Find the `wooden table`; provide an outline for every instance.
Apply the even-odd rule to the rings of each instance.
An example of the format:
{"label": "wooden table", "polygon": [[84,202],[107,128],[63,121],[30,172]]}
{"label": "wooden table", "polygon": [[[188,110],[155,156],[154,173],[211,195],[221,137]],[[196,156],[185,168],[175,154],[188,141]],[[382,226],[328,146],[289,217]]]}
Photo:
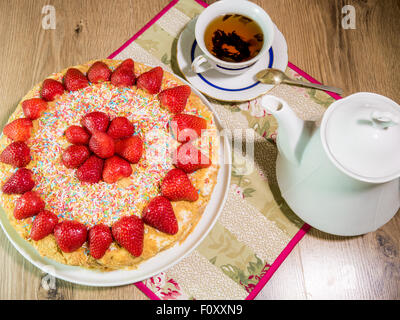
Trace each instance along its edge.
{"label": "wooden table", "polygon": [[[106,57],[128,39],[167,4],[169,0],[115,0],[111,1],[83,0],[2,0],[0,4],[0,20],[1,50],[0,69],[1,119],[13,110],[21,97],[35,84],[51,73],[72,65],[93,59]],[[288,43],[290,61],[324,83],[344,88],[346,95],[359,91],[370,91],[385,95],[399,102],[400,65],[398,59],[400,51],[399,33],[400,27],[400,8],[398,0],[347,0],[256,0],[258,4],[265,8],[284,35]],[[363,236],[350,238],[332,236],[312,229],[297,246],[259,295],[259,299],[400,299],[400,214],[386,225],[375,232]],[[57,289],[46,291],[40,284],[45,274],[33,266],[18,253],[7,239],[4,233],[0,231],[0,299],[147,299],[134,285],[114,288],[96,288],[81,286],[57,280]],[[42,7],[49,4],[56,8],[56,30],[46,30],[42,29]],[[343,29],[341,22],[343,17],[342,8],[345,4],[354,5],[356,16],[356,29]]]}

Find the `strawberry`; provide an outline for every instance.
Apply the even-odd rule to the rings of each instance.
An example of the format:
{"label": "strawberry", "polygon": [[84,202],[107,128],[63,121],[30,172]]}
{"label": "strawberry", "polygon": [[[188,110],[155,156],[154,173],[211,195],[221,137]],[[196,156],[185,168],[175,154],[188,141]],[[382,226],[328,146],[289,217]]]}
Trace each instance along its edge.
{"label": "strawberry", "polygon": [[114,141],[110,136],[103,132],[98,131],[94,133],[93,134],[89,141],[89,147],[91,151],[95,153],[98,157],[103,158],[109,158],[113,156],[114,154],[115,149],[115,145]]}
{"label": "strawberry", "polygon": [[186,173],[179,169],[171,169],[164,178],[161,184],[161,192],[163,196],[172,201],[179,201],[184,200],[192,202],[198,200],[198,191],[195,189]]}
{"label": "strawberry", "polygon": [[166,89],[159,93],[158,97],[160,101],[162,106],[167,107],[171,113],[177,114],[182,112],[186,106],[187,100],[191,93],[190,86],[185,85],[175,87]]}
{"label": "strawberry", "polygon": [[29,119],[23,118],[19,118],[6,125],[3,130],[3,133],[9,138],[15,141],[25,141],[29,139],[31,135],[31,131],[33,127],[32,121]]}
{"label": "strawberry", "polygon": [[126,87],[135,85],[136,77],[134,73],[134,61],[131,59],[126,59],[115,69],[111,76],[111,83],[116,86],[119,87]]}
{"label": "strawberry", "polygon": [[74,251],[80,248],[84,243],[87,239],[87,230],[86,226],[81,223],[77,221],[70,220],[66,220],[57,224],[54,229],[54,233],[55,239],[58,245],[63,252],[69,253]]}
{"label": "strawberry", "polygon": [[96,156],[92,155],[84,162],[82,166],[79,167],[76,171],[76,175],[79,180],[83,182],[92,183],[96,183],[100,181],[102,176],[102,172],[104,161]]}
{"label": "strawberry", "polygon": [[112,233],[115,240],[131,254],[136,257],[140,256],[143,250],[144,228],[143,221],[138,217],[134,215],[123,217],[116,222],[112,227]]}
{"label": "strawberry", "polygon": [[13,142],[5,148],[1,154],[0,155],[0,162],[2,162],[11,165],[15,167],[25,167],[31,160],[30,149],[25,143],[21,141],[16,141],[18,142]]}
{"label": "strawberry", "polygon": [[140,75],[137,80],[137,87],[146,91],[150,94],[157,94],[160,90],[162,81],[163,73],[163,69],[160,67],[156,67]]}
{"label": "strawberry", "polygon": [[117,68],[112,74],[111,79],[111,83],[116,86],[119,87],[126,87],[133,86],[135,83],[136,78],[134,74],[131,70],[125,69],[119,69]]}
{"label": "strawberry", "polygon": [[29,99],[22,102],[22,107],[25,117],[32,120],[38,119],[41,115],[44,110],[47,109],[47,102],[40,98],[31,98],[33,99]]}
{"label": "strawberry", "polygon": [[58,216],[53,213],[49,211],[45,210],[39,213],[35,218],[32,224],[32,228],[30,234],[30,238],[35,241],[38,241],[44,238],[48,235],[52,233],[54,229],[58,222]]}
{"label": "strawberry", "polygon": [[113,156],[105,161],[104,165],[103,174],[103,180],[108,183],[114,183],[120,179],[124,177],[129,177],[132,173],[132,169],[129,163],[125,160],[117,156]]}
{"label": "strawberry", "polygon": [[68,128],[65,132],[65,134],[67,141],[73,144],[78,145],[86,145],[89,143],[90,135],[88,132],[85,128],[79,126],[73,125]]}
{"label": "strawberry", "polygon": [[89,230],[88,239],[89,248],[90,254],[93,258],[97,259],[101,259],[104,255],[111,244],[113,240],[111,230],[109,227],[103,224],[98,224],[93,227]]}
{"label": "strawberry", "polygon": [[109,125],[109,119],[108,115],[102,112],[97,111],[86,114],[83,118],[82,117],[81,123],[83,127],[84,127],[92,134],[96,131],[106,132]]}
{"label": "strawberry", "polygon": [[45,206],[45,202],[41,199],[38,193],[34,191],[29,191],[20,196],[16,201],[14,211],[14,217],[19,220],[34,216],[35,215],[44,210]]}
{"label": "strawberry", "polygon": [[153,227],[162,232],[173,235],[178,232],[178,223],[172,206],[169,200],[163,196],[159,196],[152,199],[143,211],[142,218],[144,223]]}
{"label": "strawberry", "polygon": [[133,124],[125,117],[117,117],[112,120],[108,129],[107,134],[113,138],[114,139],[120,139],[129,137],[133,134],[135,129],[134,128]]}
{"label": "strawberry", "polygon": [[90,154],[89,150],[86,146],[78,145],[70,145],[62,154],[62,163],[68,168],[77,168],[80,166],[89,158]]}
{"label": "strawberry", "polygon": [[193,115],[185,114],[176,114],[171,118],[170,127],[173,135],[177,141],[182,142],[187,142],[191,140],[195,140],[197,138],[201,136],[201,131],[207,129],[207,123],[205,119]]}
{"label": "strawberry", "polygon": [[101,61],[97,61],[90,67],[87,73],[87,77],[90,82],[92,83],[96,83],[110,81],[111,73],[112,73],[108,66],[103,62]]}
{"label": "strawberry", "polygon": [[191,173],[199,169],[210,167],[211,163],[210,159],[205,155],[198,149],[189,142],[179,146],[176,151],[173,155],[173,164],[178,168],[182,170],[187,173]]}
{"label": "strawberry", "polygon": [[116,140],[115,147],[115,152],[133,164],[137,163],[141,159],[143,152],[143,143],[142,139],[138,136],[137,135],[129,138],[117,141]]}
{"label": "strawberry", "polygon": [[123,69],[124,68],[129,69],[133,71],[134,71],[134,61],[130,58],[129,58],[125,60],[117,67]]}
{"label": "strawberry", "polygon": [[35,185],[35,183],[32,178],[33,174],[31,170],[24,168],[20,168],[7,180],[3,186],[2,191],[6,194],[22,194],[26,192],[31,191]]}
{"label": "strawberry", "polygon": [[53,79],[47,79],[43,81],[42,86],[40,93],[41,98],[45,100],[46,101],[52,101],[56,99],[63,94],[65,89],[62,83]]}
{"label": "strawberry", "polygon": [[74,91],[87,87],[89,84],[89,82],[85,75],[79,70],[75,68],[69,68],[64,76],[63,81],[65,88],[70,91]]}

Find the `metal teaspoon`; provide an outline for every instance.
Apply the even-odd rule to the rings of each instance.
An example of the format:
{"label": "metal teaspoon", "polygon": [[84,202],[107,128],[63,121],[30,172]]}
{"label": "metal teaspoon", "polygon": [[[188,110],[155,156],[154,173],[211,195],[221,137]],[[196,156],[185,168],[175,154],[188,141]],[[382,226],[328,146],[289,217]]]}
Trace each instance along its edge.
{"label": "metal teaspoon", "polygon": [[265,84],[276,84],[285,83],[290,85],[294,85],[313,88],[320,90],[330,91],[336,93],[340,95],[343,94],[343,90],[339,88],[311,83],[305,82],[299,80],[295,80],[288,77],[285,73],[277,69],[272,68],[268,69],[264,69],[256,74],[256,79],[261,82]]}

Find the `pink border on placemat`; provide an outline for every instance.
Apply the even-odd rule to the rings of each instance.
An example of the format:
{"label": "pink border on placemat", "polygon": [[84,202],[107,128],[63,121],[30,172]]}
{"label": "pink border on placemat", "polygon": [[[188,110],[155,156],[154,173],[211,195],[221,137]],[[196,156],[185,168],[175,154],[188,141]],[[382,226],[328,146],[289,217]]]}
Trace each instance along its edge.
{"label": "pink border on placemat", "polygon": [[127,41],[119,48],[110,55],[109,55],[108,59],[111,59],[121,52],[135,40],[158,20],[171,8],[180,0],[173,0],[165,7],[154,17],[132,37]]}
{"label": "pink border on placemat", "polygon": [[250,293],[245,300],[253,300],[269,280],[282,263],[287,257],[298,243],[308,231],[311,227],[305,223],[302,227],[291,240],[285,248],[275,260],[266,273],[260,280],[254,288]]}
{"label": "pink border on placemat", "polygon": [[162,300],[152,291],[142,282],[138,282],[133,284],[139,289],[149,298],[153,300]]}
{"label": "pink border on placemat", "polygon": [[[311,227],[306,222],[291,240],[272,264],[266,273],[246,298],[246,300],[250,300],[254,299],[286,258]],[[142,28],[119,48],[111,54],[108,58],[111,59],[121,52],[157,21],[159,19],[180,0],[173,0]],[[159,300],[161,299],[142,282],[133,284],[151,299],[155,300]],[[289,62],[287,66],[306,79],[311,82],[321,84],[319,82],[302,70],[293,64]],[[343,98],[339,95],[331,92],[325,92],[337,100]],[[205,7],[209,5],[201,0],[193,0]]]}

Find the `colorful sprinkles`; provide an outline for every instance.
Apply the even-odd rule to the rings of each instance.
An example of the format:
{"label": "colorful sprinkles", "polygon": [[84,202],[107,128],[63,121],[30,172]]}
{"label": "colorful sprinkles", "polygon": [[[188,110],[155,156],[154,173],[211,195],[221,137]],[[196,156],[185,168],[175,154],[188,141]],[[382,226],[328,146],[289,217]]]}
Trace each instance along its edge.
{"label": "colorful sprinkles", "polygon": [[[81,222],[90,227],[96,224],[103,223],[110,225],[124,215],[133,214],[140,216],[142,209],[151,198],[157,195],[159,181],[172,166],[168,150],[176,143],[169,135],[167,125],[170,115],[166,109],[160,107],[157,97],[149,97],[133,88],[117,88],[108,82],[98,84],[93,84],[81,90],[65,93],[62,99],[56,101],[54,111],[47,112],[40,118],[37,132],[31,140],[31,149],[39,160],[33,170],[38,176],[36,190],[46,198],[47,206],[62,219],[73,219]],[[62,152],[68,143],[63,135],[66,129],[72,125],[79,125],[81,117],[92,111],[102,111],[113,117],[124,116],[134,123],[136,132],[144,139],[145,151],[144,158],[134,168],[134,173],[121,183],[110,184],[102,182],[91,185],[81,183],[75,176],[75,171],[64,167],[59,159]]]}

